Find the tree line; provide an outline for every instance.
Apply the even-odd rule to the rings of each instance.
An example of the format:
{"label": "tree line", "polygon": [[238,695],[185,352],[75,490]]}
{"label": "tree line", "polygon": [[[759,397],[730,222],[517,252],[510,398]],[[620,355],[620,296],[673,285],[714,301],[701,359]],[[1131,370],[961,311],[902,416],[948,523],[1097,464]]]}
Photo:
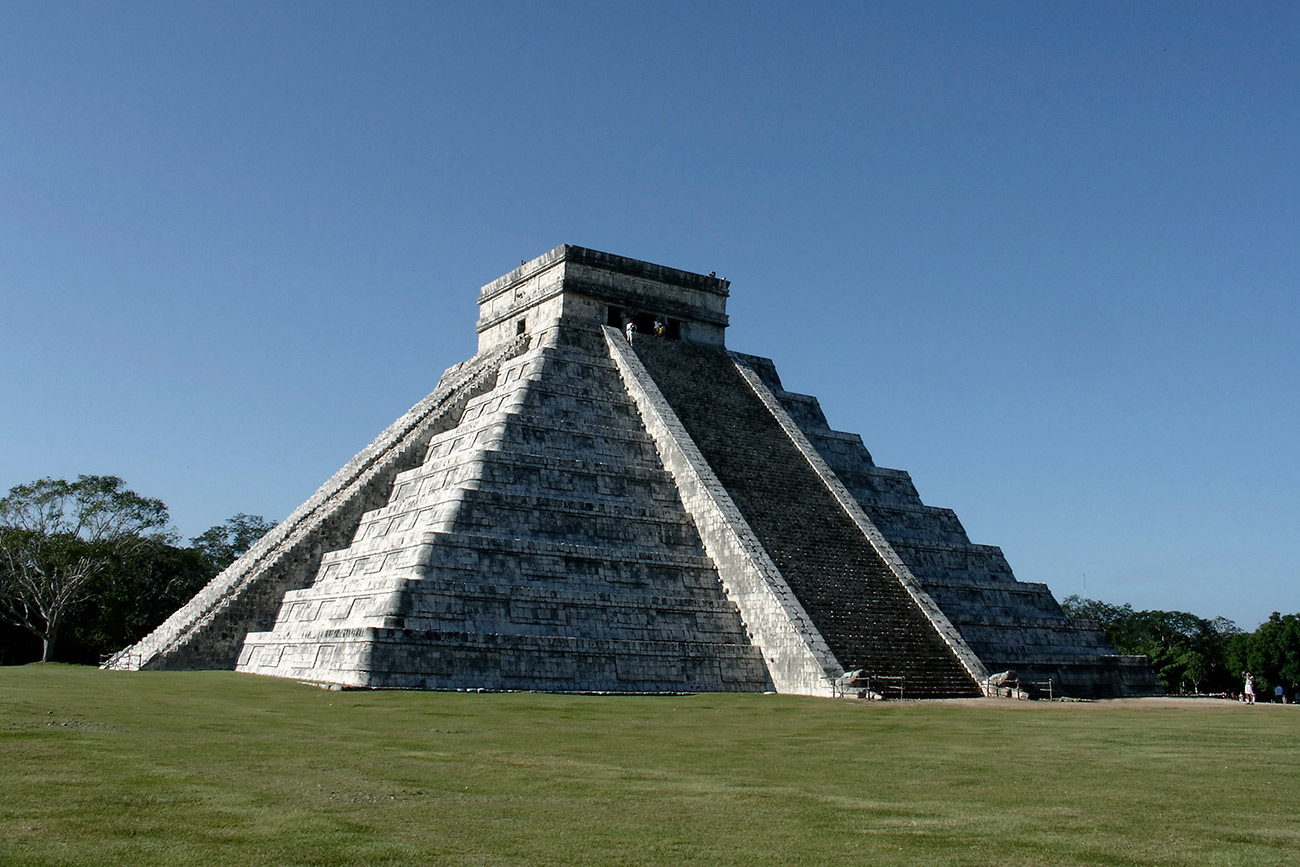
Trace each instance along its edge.
{"label": "tree line", "polygon": [[1238,694],[1243,691],[1245,672],[1253,672],[1260,697],[1271,697],[1279,684],[1290,701],[1294,701],[1300,680],[1300,615],[1275,612],[1253,632],[1245,632],[1229,619],[1218,617],[1210,620],[1182,611],[1136,610],[1129,604],[1118,605],[1071,595],[1062,600],[1062,609],[1071,620],[1097,622],[1122,655],[1147,655],[1168,694]]}
{"label": "tree line", "polygon": [[145,636],[275,525],[259,515],[238,514],[180,545],[163,501],[133,492],[116,476],[80,475],[75,481],[47,478],[14,486],[0,502],[0,664],[19,664],[37,660],[94,663]]}

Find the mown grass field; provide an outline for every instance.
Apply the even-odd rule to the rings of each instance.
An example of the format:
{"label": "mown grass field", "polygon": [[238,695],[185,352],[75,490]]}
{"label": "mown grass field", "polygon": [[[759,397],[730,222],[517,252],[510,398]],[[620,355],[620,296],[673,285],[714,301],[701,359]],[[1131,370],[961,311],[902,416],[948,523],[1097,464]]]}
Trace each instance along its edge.
{"label": "mown grass field", "polygon": [[38,665],[0,670],[0,865],[375,864],[1300,864],[1300,707],[1193,703],[861,703],[779,696],[596,697],[514,694],[330,692],[289,682],[225,672],[109,673],[87,668]]}

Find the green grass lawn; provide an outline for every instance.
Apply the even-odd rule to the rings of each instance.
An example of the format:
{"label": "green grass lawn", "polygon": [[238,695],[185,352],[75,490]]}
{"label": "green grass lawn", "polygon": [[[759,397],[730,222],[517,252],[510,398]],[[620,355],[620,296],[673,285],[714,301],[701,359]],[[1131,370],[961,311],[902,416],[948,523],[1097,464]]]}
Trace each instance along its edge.
{"label": "green grass lawn", "polygon": [[684,863],[719,864],[1300,864],[1300,708],[1266,705],[1137,706],[1100,703],[869,703],[757,695],[634,697],[326,691],[285,681],[224,672],[130,673],[37,665],[0,669],[0,864],[485,864]]}

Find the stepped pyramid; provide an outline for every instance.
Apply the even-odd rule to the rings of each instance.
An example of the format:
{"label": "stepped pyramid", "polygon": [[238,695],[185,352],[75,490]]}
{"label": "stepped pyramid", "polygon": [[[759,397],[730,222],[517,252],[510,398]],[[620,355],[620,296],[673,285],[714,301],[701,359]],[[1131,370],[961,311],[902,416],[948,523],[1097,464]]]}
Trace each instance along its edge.
{"label": "stepped pyramid", "polygon": [[1022,679],[1047,680],[1066,695],[1105,696],[1156,692],[1160,687],[1144,658],[1119,657],[1098,629],[1067,621],[1045,585],[1017,582],[998,548],[971,544],[953,511],[924,505],[906,473],[876,466],[858,436],[831,430],[814,398],[784,391],[772,361],[725,349],[727,281],[565,244],[482,288],[476,356],[447,370],[434,390],[329,480],[304,504],[145,639],[116,655],[105,667],[127,669],[223,668],[351,687],[584,691],[768,691],[830,696],[844,673],[858,670],[898,685],[911,697],[979,696],[992,672],[1014,669]]}

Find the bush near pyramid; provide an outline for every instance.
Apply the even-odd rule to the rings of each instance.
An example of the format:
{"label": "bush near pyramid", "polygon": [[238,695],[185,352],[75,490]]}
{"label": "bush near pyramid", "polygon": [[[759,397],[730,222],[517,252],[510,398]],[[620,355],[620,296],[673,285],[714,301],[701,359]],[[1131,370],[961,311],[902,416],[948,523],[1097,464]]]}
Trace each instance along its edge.
{"label": "bush near pyramid", "polygon": [[447,371],[434,390],[322,486],[311,498],[152,633],[105,664],[122,670],[223,668],[351,687],[584,691],[767,691],[829,696],[849,670],[889,679],[911,697],[979,696],[992,673],[1010,669],[1077,697],[1154,693],[1160,688],[1145,658],[1119,657],[1100,630],[1068,621],[1045,585],[1016,581],[999,548],[971,543],[953,511],[923,504],[906,472],[876,466],[858,436],[831,430],[814,398],[783,390],[772,361],[725,349],[727,281],[565,244],[481,289],[478,353]]}

